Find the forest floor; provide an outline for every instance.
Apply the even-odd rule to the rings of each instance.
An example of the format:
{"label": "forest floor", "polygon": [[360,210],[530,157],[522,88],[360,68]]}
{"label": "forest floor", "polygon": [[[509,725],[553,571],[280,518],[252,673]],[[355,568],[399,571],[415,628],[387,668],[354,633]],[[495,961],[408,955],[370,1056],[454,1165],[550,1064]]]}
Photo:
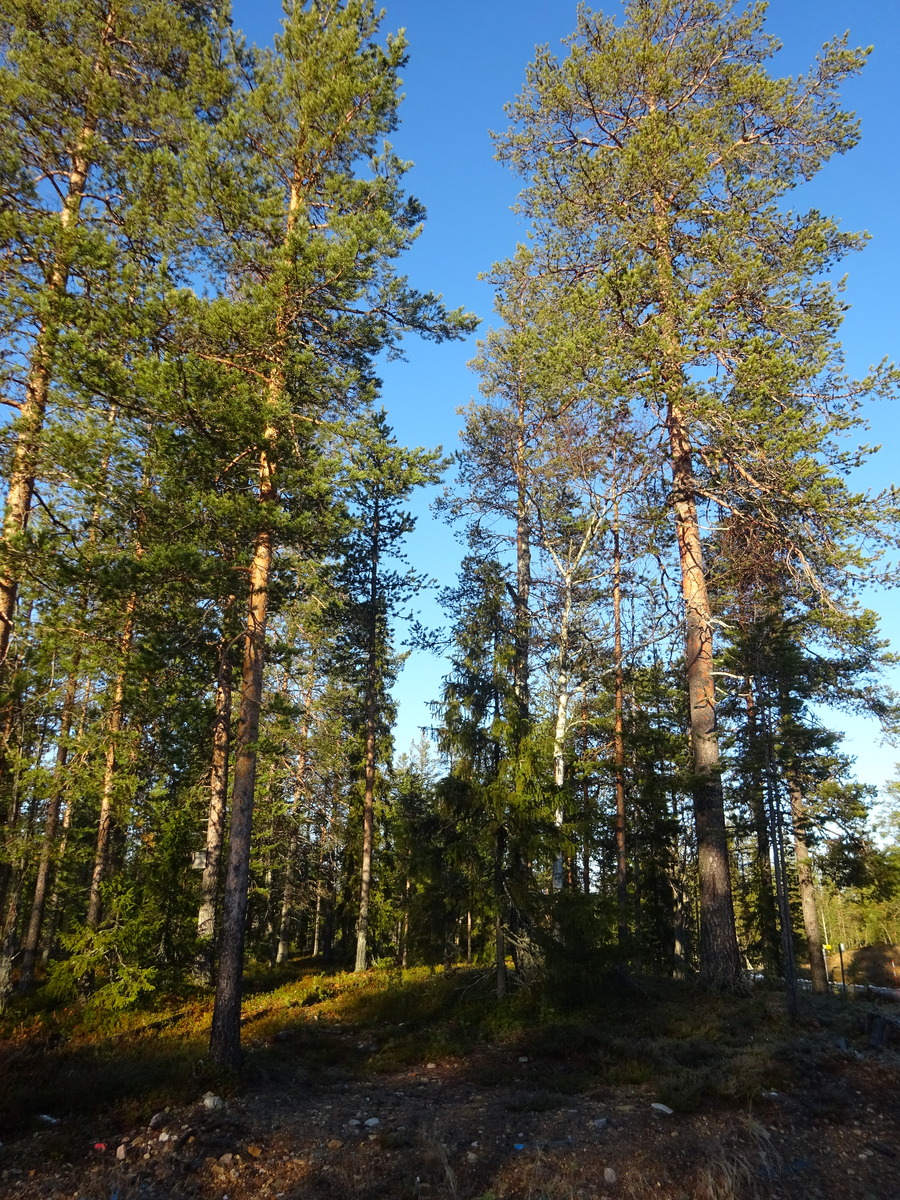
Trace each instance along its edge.
{"label": "forest floor", "polygon": [[208,997],[114,1019],[76,1009],[20,1011],[0,1032],[0,1196],[34,1200],[252,1200],[414,1200],[593,1200],[598,1197],[670,1200],[898,1200],[900,1189],[900,1006],[876,999],[802,996],[799,1018],[787,1019],[783,994],[760,988],[747,1000],[715,998],[673,981],[604,979],[589,1004],[565,1013],[528,988],[497,1004],[488,975],[468,967],[446,973],[377,971],[361,976],[302,973],[256,978],[244,1004],[245,1065],[239,1078],[216,1074],[203,1058],[210,1013]]}

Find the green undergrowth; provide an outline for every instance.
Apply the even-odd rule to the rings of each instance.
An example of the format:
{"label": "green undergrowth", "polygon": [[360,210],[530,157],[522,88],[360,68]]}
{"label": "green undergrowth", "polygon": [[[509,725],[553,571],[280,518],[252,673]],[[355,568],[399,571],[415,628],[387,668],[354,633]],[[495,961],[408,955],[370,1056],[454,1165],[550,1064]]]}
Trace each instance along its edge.
{"label": "green undergrowth", "polygon": [[498,1003],[490,974],[469,967],[448,971],[382,969],[360,974],[323,971],[320,965],[302,962],[251,974],[245,982],[242,1039],[246,1057],[240,1078],[221,1074],[206,1061],[206,1047],[212,1011],[212,995],[197,992],[155,997],[151,1005],[113,1015],[85,1004],[52,1005],[39,995],[8,1012],[0,1025],[0,1139],[48,1129],[50,1115],[58,1153],[69,1141],[111,1136],[144,1121],[164,1106],[197,1102],[208,1088],[229,1095],[241,1088],[304,1079],[309,1087],[372,1073],[453,1071],[478,1088],[507,1088],[509,1111],[550,1111],[578,1094],[602,1096],[610,1088],[635,1089],[682,1112],[708,1104],[745,1106],[766,1091],[783,1089],[817,1064],[835,1069],[838,1041],[863,1043],[855,1007],[830,998],[805,997],[800,1020],[788,1022],[780,995],[762,990],[748,999],[706,995],[689,984],[663,980],[624,982],[614,976],[597,981],[590,1003],[556,1012],[538,989],[520,988]]}

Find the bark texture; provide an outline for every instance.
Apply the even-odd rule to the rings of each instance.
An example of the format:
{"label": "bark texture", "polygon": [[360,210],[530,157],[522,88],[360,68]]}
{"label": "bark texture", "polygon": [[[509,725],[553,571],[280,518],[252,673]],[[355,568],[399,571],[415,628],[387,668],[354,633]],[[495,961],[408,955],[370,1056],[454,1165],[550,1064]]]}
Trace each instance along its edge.
{"label": "bark texture", "polygon": [[216,693],[212,761],[210,775],[210,798],[207,822],[204,865],[201,880],[201,903],[198,915],[197,932],[199,947],[195,969],[195,978],[208,987],[213,983],[213,967],[216,909],[227,805],[228,772],[231,732],[231,706],[232,702],[231,669],[227,648],[224,643],[220,648],[219,668]]}
{"label": "bark texture", "polygon": [[[269,585],[272,561],[272,538],[269,530],[259,530],[255,542],[251,571],[247,626],[245,632],[241,684],[240,712],[235,740],[235,759],[228,861],[224,890],[218,974],[210,1041],[210,1058],[217,1065],[238,1068],[241,1060],[240,1037],[241,988],[245,943],[245,926],[248,900],[251,842],[255,787]],[[264,452],[261,464],[261,493],[268,499],[274,498],[274,466]]]}

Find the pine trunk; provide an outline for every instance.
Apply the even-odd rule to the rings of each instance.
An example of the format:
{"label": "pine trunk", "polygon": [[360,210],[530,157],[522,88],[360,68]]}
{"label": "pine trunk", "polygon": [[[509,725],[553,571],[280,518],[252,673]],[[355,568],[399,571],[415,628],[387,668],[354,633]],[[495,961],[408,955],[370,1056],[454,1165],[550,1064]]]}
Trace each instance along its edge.
{"label": "pine trunk", "polygon": [[520,381],[517,393],[517,434],[516,457],[517,506],[516,519],[516,589],[514,599],[514,689],[517,700],[519,721],[524,725],[528,721],[530,702],[530,618],[529,608],[531,587],[531,533],[526,478],[528,456],[525,435],[525,412],[524,389]]}
{"label": "pine trunk", "polygon": [[615,830],[617,869],[617,934],[619,950],[624,955],[628,938],[628,906],[627,883],[626,832],[625,753],[623,716],[624,704],[624,680],[621,617],[621,559],[618,517],[618,500],[614,505],[613,556],[613,603],[615,676],[614,687],[614,746],[616,813],[616,826]]}
{"label": "pine trunk", "polygon": [[[47,316],[38,329],[30,362],[21,415],[17,423],[3,527],[4,568],[0,574],[0,667],[5,665],[14,623],[19,574],[14,564],[15,544],[27,527],[35,484],[39,444],[49,393],[57,335],[56,324],[59,306],[68,288],[71,252],[71,233],[77,225],[91,164],[88,154],[97,130],[97,118],[89,99],[86,119],[72,154],[68,182],[59,217],[60,234],[54,257],[47,271]],[[106,49],[113,37],[116,18],[114,7],[109,5],[99,49],[93,68],[95,76],[103,70]]]}
{"label": "pine trunk", "polygon": [[101,905],[101,888],[107,872],[113,823],[114,796],[117,768],[118,740],[123,727],[125,690],[134,624],[134,613],[136,608],[137,598],[133,593],[128,602],[125,623],[120,642],[119,661],[108,725],[104,775],[97,838],[92,869],[86,923],[91,929],[96,929],[100,923]]}
{"label": "pine trunk", "polygon": [[662,380],[667,405],[666,426],[669,440],[673,506],[685,612],[686,669],[694,782],[693,788],[699,876],[700,930],[699,941],[701,981],[712,990],[739,991],[744,989],[734,915],[719,754],[713,662],[712,612],[706,582],[689,431],[680,404],[686,388],[676,328],[676,305],[668,205],[662,197],[654,197],[657,277],[661,339],[663,353]]}
{"label": "pine trunk", "polygon": [[365,764],[360,899],[355,966],[355,972],[365,971],[367,959],[367,942],[374,834],[374,793],[376,758],[377,706],[377,649],[378,549],[380,534],[380,514],[378,497],[374,503],[369,589],[369,612],[365,707]]}
{"label": "pine trunk", "polygon": [[[245,928],[248,900],[252,827],[257,759],[257,745],[262,698],[263,670],[269,587],[272,561],[272,540],[270,532],[264,529],[257,533],[252,561],[247,624],[245,631],[240,709],[235,744],[235,759],[228,861],[224,892],[217,984],[210,1040],[210,1058],[217,1065],[238,1068],[241,1059],[240,1040],[241,985],[244,958]],[[274,465],[264,453],[261,460],[261,494],[267,500],[274,499]]]}
{"label": "pine trunk", "polygon": [[703,565],[701,540],[693,487],[693,477],[689,444],[677,409],[670,407],[669,428],[672,445],[673,488],[677,539],[685,607],[686,665],[694,778],[694,802],[700,893],[700,976],[705,985],[717,990],[734,991],[743,989],[740,957],[736,936],[717,733],[711,613]]}
{"label": "pine trunk", "polygon": [[[283,361],[277,361],[269,377],[266,397],[269,415],[259,460],[259,497],[261,520],[255,541],[250,573],[247,619],[245,630],[240,704],[236,738],[231,823],[219,947],[219,961],[209,1055],[214,1063],[236,1069],[241,1061],[240,1039],[241,985],[244,958],[257,757],[257,745],[262,702],[268,601],[274,551],[268,513],[279,497],[276,479],[276,454],[279,432],[273,422],[284,388]],[[286,245],[290,241],[300,208],[300,182],[295,172],[291,183],[286,226]],[[287,335],[284,311],[278,314],[277,344],[282,345]]]}
{"label": "pine trunk", "polygon": [[787,780],[790,799],[796,864],[803,922],[808,951],[812,989],[815,994],[827,994],[829,989],[826,966],[823,955],[823,942],[820,930],[819,916],[807,839],[807,818],[804,809],[801,789],[795,776],[788,771]]}

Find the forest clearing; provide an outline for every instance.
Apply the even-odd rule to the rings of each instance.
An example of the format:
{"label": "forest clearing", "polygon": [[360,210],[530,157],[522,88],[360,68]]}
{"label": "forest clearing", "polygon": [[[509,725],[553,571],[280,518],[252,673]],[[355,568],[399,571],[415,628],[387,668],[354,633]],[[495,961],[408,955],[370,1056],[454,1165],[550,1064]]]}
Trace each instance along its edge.
{"label": "forest clearing", "polygon": [[[428,225],[393,139],[405,109],[406,35],[370,0],[287,0],[262,47],[242,37],[224,0],[0,0],[0,464],[5,490],[0,556],[0,1074],[0,1187],[27,1198],[419,1196],[583,1200],[605,1193],[704,1200],[900,1196],[898,986],[900,930],[900,779],[873,784],[844,741],[854,720],[889,745],[900,735],[897,662],[875,607],[900,581],[900,491],[865,474],[884,458],[866,439],[870,414],[896,404],[900,372],[888,357],[861,365],[839,340],[848,306],[844,264],[867,244],[803,191],[860,140],[860,123],[843,101],[873,52],[837,30],[802,73],[780,74],[766,6],[734,0],[628,0],[612,15],[580,6],[554,48],[537,45],[491,144],[516,181],[521,240],[482,265],[494,302],[489,322],[402,271]],[[384,378],[424,340],[448,355],[467,342],[474,400],[461,394],[456,447],[402,445]],[[428,724],[404,754],[395,744],[396,686],[410,653],[434,655]],[[459,553],[433,579],[408,542],[426,522],[452,529]]]}

